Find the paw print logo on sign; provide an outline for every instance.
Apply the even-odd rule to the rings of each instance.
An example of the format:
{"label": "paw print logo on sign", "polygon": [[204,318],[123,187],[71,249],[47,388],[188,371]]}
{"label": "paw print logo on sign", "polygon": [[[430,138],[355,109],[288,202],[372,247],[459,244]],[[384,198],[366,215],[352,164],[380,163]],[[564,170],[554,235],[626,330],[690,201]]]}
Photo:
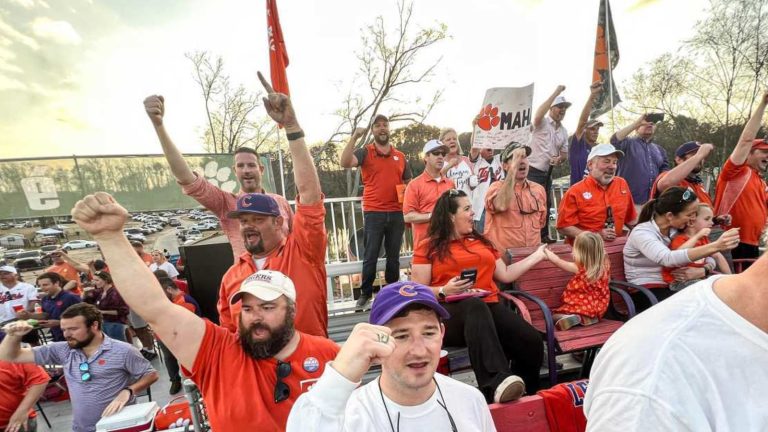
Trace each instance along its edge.
{"label": "paw print logo on sign", "polygon": [[499,110],[498,107],[493,107],[490,103],[480,110],[479,118],[476,124],[483,130],[488,131],[492,128],[498,125],[500,121],[500,117],[498,115]]}
{"label": "paw print logo on sign", "polygon": [[204,171],[205,179],[210,183],[220,188],[226,192],[233,192],[237,186],[237,181],[229,179],[233,171],[228,167],[223,167],[219,168],[217,161],[209,161],[205,166],[203,170]]}

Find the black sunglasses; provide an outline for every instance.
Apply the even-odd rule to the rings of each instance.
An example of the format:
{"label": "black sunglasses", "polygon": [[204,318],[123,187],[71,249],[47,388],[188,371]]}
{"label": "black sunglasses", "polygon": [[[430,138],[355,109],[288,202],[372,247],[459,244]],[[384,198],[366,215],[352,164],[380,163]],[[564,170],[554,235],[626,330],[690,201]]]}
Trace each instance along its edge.
{"label": "black sunglasses", "polygon": [[444,151],[434,151],[436,152],[431,152],[429,153],[435,156],[446,156],[447,153]]}
{"label": "black sunglasses", "polygon": [[290,395],[290,388],[283,380],[291,374],[292,370],[291,365],[288,363],[278,360],[276,370],[277,379],[276,384],[274,390],[274,399],[275,403],[278,403],[287,400]]}
{"label": "black sunglasses", "polygon": [[529,215],[537,213],[540,211],[539,205],[538,201],[531,191],[528,191],[532,198],[533,203],[535,203],[535,209],[527,210],[523,209],[522,201],[520,195],[515,191],[515,196],[519,211],[523,215]]}

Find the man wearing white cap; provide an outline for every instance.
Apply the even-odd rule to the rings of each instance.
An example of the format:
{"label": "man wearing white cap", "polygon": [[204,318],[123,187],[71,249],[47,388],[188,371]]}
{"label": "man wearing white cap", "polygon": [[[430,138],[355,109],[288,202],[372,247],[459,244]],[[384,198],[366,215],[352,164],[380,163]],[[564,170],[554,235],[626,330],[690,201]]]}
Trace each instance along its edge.
{"label": "man wearing white cap", "polygon": [[[529,170],[528,179],[543,186],[547,195],[547,209],[551,206],[552,169],[567,159],[568,151],[567,139],[569,134],[562,124],[566,111],[571,105],[561,94],[565,90],[565,86],[559,85],[555,90],[539,107],[534,116],[532,127],[532,135],[530,145],[532,151],[529,157]],[[541,231],[542,241],[549,241],[548,226],[544,225]]]}
{"label": "man wearing white cap", "polygon": [[73,219],[97,241],[110,267],[116,287],[127,304],[147,321],[199,387],[205,402],[212,430],[283,430],[293,401],[321,375],[326,362],[334,358],[339,348],[330,340],[296,331],[293,324],[296,314],[296,292],[293,282],[279,271],[260,270],[244,280],[239,289],[228,301],[240,304],[239,335],[199,317],[189,310],[169,300],[155,277],[132,249],[122,232],[128,213],[107,193],[99,192],[78,202],[72,212]]}
{"label": "man wearing white cap", "polygon": [[637,218],[637,213],[629,186],[623,178],[615,176],[619,158],[625,154],[610,144],[598,144],[592,148],[588,156],[587,167],[589,174],[581,181],[571,186],[563,197],[558,213],[557,228],[560,233],[567,237],[566,241],[571,244],[577,235],[584,231],[598,232],[605,241],[612,241],[623,233],[623,227],[634,225]]}
{"label": "man wearing white cap", "polygon": [[454,180],[442,176],[441,172],[448,149],[441,141],[432,139],[423,146],[423,156],[425,164],[425,171],[409,183],[405,190],[403,206],[404,222],[412,224],[414,248],[422,239],[427,238],[427,230],[433,209],[437,200],[443,192],[455,188]]}
{"label": "man wearing white cap", "polygon": [[[16,319],[19,312],[25,311],[30,312],[34,312],[34,303],[38,301],[37,290],[33,285],[19,281],[17,269],[9,265],[0,266],[0,328],[2,323]],[[2,334],[0,334],[0,341],[2,338]]]}

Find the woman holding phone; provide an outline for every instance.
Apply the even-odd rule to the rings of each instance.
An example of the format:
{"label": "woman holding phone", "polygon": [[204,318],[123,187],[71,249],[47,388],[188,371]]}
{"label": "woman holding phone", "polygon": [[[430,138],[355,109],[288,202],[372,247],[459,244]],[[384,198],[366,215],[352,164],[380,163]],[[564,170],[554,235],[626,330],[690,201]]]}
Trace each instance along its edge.
{"label": "woman holding phone", "polygon": [[[426,238],[414,250],[412,274],[413,281],[430,286],[436,297],[446,302],[445,306],[452,316],[445,323],[444,344],[448,346],[466,346],[479,388],[489,402],[505,402],[519,398],[524,392],[533,393],[538,389],[539,372],[543,357],[543,344],[539,332],[510,309],[500,304],[495,280],[507,283],[512,282],[537,263],[546,258],[543,245],[527,258],[508,266],[501,259],[493,244],[474,229],[472,204],[464,191],[453,189],[442,194],[435,205]],[[451,300],[466,297],[457,301]]]}

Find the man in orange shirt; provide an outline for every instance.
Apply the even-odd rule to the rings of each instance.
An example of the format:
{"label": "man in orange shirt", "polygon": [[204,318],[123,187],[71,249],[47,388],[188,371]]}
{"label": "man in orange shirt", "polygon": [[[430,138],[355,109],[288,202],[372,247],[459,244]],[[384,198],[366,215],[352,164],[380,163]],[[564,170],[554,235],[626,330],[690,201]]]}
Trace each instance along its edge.
{"label": "man in orange shirt", "polygon": [[631,226],[636,222],[637,213],[628,184],[623,178],[616,176],[618,159],[625,154],[610,144],[600,144],[593,147],[588,156],[587,168],[590,173],[583,180],[571,186],[563,197],[558,213],[557,228],[569,244],[573,244],[573,239],[584,230],[598,233],[606,241],[613,241],[617,236],[622,236],[624,225]]}
{"label": "man in orange shirt", "polygon": [[87,265],[79,262],[69,257],[67,251],[60,249],[49,254],[53,260],[53,265],[47,268],[44,272],[53,272],[58,274],[68,281],[62,288],[64,291],[68,291],[78,296],[82,296],[83,292],[81,288],[80,272],[88,273],[89,269]]}
{"label": "man in orange shirt", "polygon": [[411,171],[403,153],[395,149],[389,142],[389,118],[380,114],[374,118],[372,130],[373,142],[356,150],[354,148],[356,143],[365,133],[366,129],[362,128],[355,130],[342,153],[340,163],[343,168],[360,167],[363,186],[364,234],[364,256],[362,270],[361,294],[357,302],[358,308],[363,309],[372,297],[373,283],[376,278],[376,268],[382,241],[385,245],[386,257],[385,279],[387,284],[397,281],[400,275],[400,263],[399,259],[405,225],[402,205],[405,186],[412,177]]}
{"label": "man in orange shirt", "polygon": [[32,364],[19,364],[0,361],[0,430],[7,431],[17,431],[28,432],[37,430],[36,414],[34,408],[35,404],[44,392],[50,378],[42,367]]}
{"label": "man in orange shirt", "polygon": [[455,183],[452,179],[442,176],[441,172],[448,147],[438,140],[430,140],[424,145],[423,150],[425,169],[423,173],[408,184],[405,191],[403,206],[404,222],[412,224],[414,248],[418,245],[422,239],[426,238],[431,214],[437,200],[442,193],[455,187]]}
{"label": "man in orange shirt", "polygon": [[740,244],[731,251],[733,258],[749,259],[758,257],[760,253],[758,248],[760,236],[765,227],[768,214],[768,186],[762,177],[768,170],[768,144],[765,139],[755,139],[761,124],[768,100],[768,91],[765,91],[741,134],[739,141],[728,159],[724,164],[716,185],[715,214],[731,214],[732,224],[723,228],[740,227]]}
{"label": "man in orange shirt", "polygon": [[142,243],[138,241],[131,241],[131,245],[137,254],[147,266],[151,265],[153,262],[152,256],[144,251],[144,247]]}
{"label": "man in orange shirt", "polygon": [[546,193],[544,187],[537,183],[527,180],[529,167],[527,158],[531,153],[531,148],[516,142],[512,142],[503,150],[501,158],[506,175],[504,182],[495,182],[491,184],[486,195],[486,210],[487,216],[484,235],[493,242],[497,250],[501,252],[509,248],[535,246],[541,244],[541,229],[546,226],[547,218]]}
{"label": "man in orange shirt", "polygon": [[[157,279],[137,256],[131,253],[130,246],[122,231],[129,213],[107,193],[99,192],[78,202],[72,212],[73,219],[98,242],[111,268],[116,287],[127,304],[145,319],[197,384],[204,398],[211,429],[217,431],[262,430],[284,430],[294,400],[320,377],[327,362],[334,359],[339,347],[332,341],[295,330],[293,323],[297,315],[297,304],[302,298],[289,278],[277,271],[261,270],[245,280],[229,301],[241,305],[242,311],[238,320],[239,335],[199,317],[187,309],[168,300]],[[282,106],[271,91],[267,107]],[[281,231],[281,223],[275,223],[275,230]],[[289,122],[283,122],[290,133]]]}

